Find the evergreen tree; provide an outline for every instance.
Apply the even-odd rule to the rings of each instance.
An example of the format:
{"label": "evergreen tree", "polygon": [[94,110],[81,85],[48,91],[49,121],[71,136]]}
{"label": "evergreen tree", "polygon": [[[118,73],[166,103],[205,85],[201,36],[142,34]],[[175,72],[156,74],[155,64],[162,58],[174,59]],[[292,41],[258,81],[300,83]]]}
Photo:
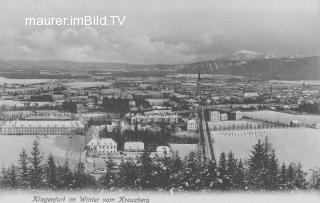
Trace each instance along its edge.
{"label": "evergreen tree", "polygon": [[168,188],[170,189],[179,188],[181,184],[180,183],[180,176],[182,173],[183,164],[181,159],[178,154],[179,153],[176,153],[174,158],[173,159],[170,167],[169,186]]}
{"label": "evergreen tree", "polygon": [[236,189],[240,190],[245,189],[246,185],[245,178],[245,170],[244,165],[241,159],[240,158],[237,162],[237,166],[235,172],[235,177],[234,175],[233,180],[235,188]]}
{"label": "evergreen tree", "polygon": [[305,178],[306,177],[306,173],[302,171],[302,165],[300,163],[296,166],[295,171],[295,177],[294,184],[296,188],[301,189],[305,189],[307,188],[307,184],[308,184]]}
{"label": "evergreen tree", "polygon": [[267,162],[266,167],[267,174],[266,176],[265,185],[265,189],[270,190],[275,190],[279,188],[279,167],[278,160],[276,159],[274,150],[272,150],[269,157],[268,153],[267,156],[268,156],[266,162]]}
{"label": "evergreen tree", "polygon": [[10,187],[12,188],[16,188],[18,184],[18,176],[16,168],[14,165],[12,165],[9,170],[8,177],[9,182],[8,182]]}
{"label": "evergreen tree", "polygon": [[287,187],[287,168],[285,163],[284,162],[281,166],[279,177],[279,181],[281,189],[286,189]]}
{"label": "evergreen tree", "polygon": [[109,189],[115,186],[116,178],[116,172],[115,168],[116,164],[114,162],[111,157],[108,157],[107,161],[105,161],[106,171],[106,173],[101,177],[99,181],[101,186],[104,188]]}
{"label": "evergreen tree", "polygon": [[46,182],[48,187],[52,188],[56,188],[57,186],[57,167],[55,163],[54,157],[50,154],[47,160],[47,163],[45,169]]}
{"label": "evergreen tree", "polygon": [[228,176],[227,167],[227,160],[225,152],[222,152],[220,155],[218,167],[218,178],[219,176],[218,185],[219,189],[223,190],[227,190],[229,188],[230,184],[230,177]]}
{"label": "evergreen tree", "polygon": [[236,177],[237,173],[236,175],[237,169],[237,161],[234,157],[234,155],[231,151],[228,153],[227,166],[227,175],[229,178],[230,189],[235,189],[236,187],[236,182],[235,184]]}
{"label": "evergreen tree", "polygon": [[20,179],[19,182],[20,182],[19,185],[24,188],[28,187],[30,184],[29,174],[28,167],[28,155],[25,150],[24,148],[19,155],[19,160],[18,164],[19,174]]}
{"label": "evergreen tree", "polygon": [[74,172],[72,182],[72,188],[78,189],[89,188],[94,188],[96,184],[95,185],[95,181],[94,177],[89,174],[85,173],[85,168],[82,162],[80,160],[77,165],[76,171]]}
{"label": "evergreen tree", "polygon": [[295,164],[291,163],[288,166],[286,176],[287,183],[287,187],[288,189],[292,189],[294,188],[294,184],[295,172],[294,165]]}
{"label": "evergreen tree", "polygon": [[207,190],[213,190],[217,189],[218,179],[217,173],[217,169],[216,162],[215,162],[211,160],[207,160],[206,162],[205,160],[201,166],[200,175],[201,184],[201,188]]}
{"label": "evergreen tree", "polygon": [[68,160],[67,159],[62,167],[59,167],[59,187],[63,189],[68,189],[72,188],[73,182],[73,174],[71,170],[70,169]]}
{"label": "evergreen tree", "polygon": [[199,154],[197,154],[193,152],[191,152],[184,162],[182,171],[180,174],[180,178],[179,182],[181,183],[180,188],[186,190],[192,190],[194,191],[199,189],[200,177],[199,179],[200,163]]}
{"label": "evergreen tree", "polygon": [[122,159],[120,165],[119,169],[118,182],[118,186],[119,188],[130,189],[138,189],[139,185],[137,182],[139,176],[138,172],[138,168],[136,164],[131,160],[129,160],[125,162]]}
{"label": "evergreen tree", "polygon": [[142,189],[147,189],[152,188],[153,184],[153,169],[152,160],[150,157],[150,153],[146,151],[138,158],[137,162],[138,170],[138,178],[136,182],[141,188]]}
{"label": "evergreen tree", "polygon": [[286,178],[288,183],[288,189],[306,189],[308,184],[305,178],[306,177],[306,173],[302,171],[302,165],[300,164],[297,165],[293,163],[290,163],[287,169],[287,174]]}
{"label": "evergreen tree", "polygon": [[39,143],[36,141],[35,140],[32,147],[32,151],[30,153],[30,157],[29,155],[28,160],[30,163],[29,176],[30,180],[30,184],[31,188],[38,188],[41,186],[42,182],[43,174],[42,165],[43,157],[42,153],[39,148]]}
{"label": "evergreen tree", "polygon": [[1,183],[1,188],[5,188],[10,186],[10,177],[9,175],[10,171],[6,168],[3,166],[1,170],[1,178],[0,185]]}
{"label": "evergreen tree", "polygon": [[268,154],[270,150],[270,146],[268,142],[262,143],[260,139],[259,139],[257,144],[254,145],[249,158],[248,163],[249,167],[248,174],[248,184],[252,190],[261,190],[265,189],[265,187],[267,179],[267,172],[268,158]]}

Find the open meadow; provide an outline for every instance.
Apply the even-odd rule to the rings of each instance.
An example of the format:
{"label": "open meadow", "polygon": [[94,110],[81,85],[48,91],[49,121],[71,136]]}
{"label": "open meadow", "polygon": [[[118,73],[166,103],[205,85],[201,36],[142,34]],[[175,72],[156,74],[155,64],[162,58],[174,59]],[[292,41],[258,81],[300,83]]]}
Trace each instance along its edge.
{"label": "open meadow", "polygon": [[275,151],[276,155],[279,160],[280,164],[283,162],[287,163],[293,162],[302,164],[306,172],[310,172],[309,169],[320,168],[320,129],[302,128],[287,128],[285,129],[271,129],[269,134],[251,135],[244,135],[240,136],[236,135],[232,136],[219,134],[219,133],[211,131],[211,135],[214,140],[214,146],[216,157],[222,152],[227,152],[231,151],[234,152],[236,157],[244,159],[248,159],[251,153],[252,146],[257,143],[258,139],[264,139],[267,135],[270,140]]}
{"label": "open meadow", "polygon": [[0,149],[0,162],[1,166],[6,166],[17,163],[19,159],[19,153],[24,149],[29,153],[31,150],[33,142],[36,140],[39,142],[40,150],[42,151],[46,162],[46,157],[51,153],[61,165],[65,162],[67,154],[69,159],[70,165],[72,168],[77,163],[80,157],[81,152],[85,143],[84,136],[78,135],[68,136],[66,135],[48,136],[48,138],[44,138],[43,136],[38,137],[33,135],[0,135],[0,143],[3,145]]}
{"label": "open meadow", "polygon": [[259,111],[247,112],[243,112],[243,115],[251,118],[271,121],[280,121],[285,122],[289,124],[291,120],[296,120],[303,124],[313,124],[317,122],[320,122],[320,115],[315,115],[305,114],[307,115],[302,114],[300,115],[296,114],[292,114],[280,112],[272,111],[264,110],[266,111]]}

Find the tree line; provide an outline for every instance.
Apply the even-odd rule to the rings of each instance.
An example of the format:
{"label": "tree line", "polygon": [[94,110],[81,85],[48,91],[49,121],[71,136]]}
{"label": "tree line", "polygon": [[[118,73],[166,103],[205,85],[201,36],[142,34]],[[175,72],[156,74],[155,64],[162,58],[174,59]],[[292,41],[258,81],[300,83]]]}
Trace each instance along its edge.
{"label": "tree line", "polygon": [[[75,169],[71,170],[67,161],[61,166],[56,164],[53,155],[49,155],[46,161],[39,149],[39,144],[35,141],[29,155],[24,149],[20,154],[19,163],[8,168],[2,168],[0,183],[2,188],[13,189],[19,188],[26,189],[43,189],[66,190],[88,189],[109,190],[148,190],[161,191],[165,190],[182,191],[271,191],[304,190],[311,187],[306,180],[306,175],[302,170],[302,165],[293,163],[287,164],[280,164],[267,137],[264,141],[259,140],[252,148],[251,154],[247,160],[237,159],[232,152],[227,153],[223,152],[219,155],[218,161],[205,160],[201,155],[193,152],[182,160],[176,153],[172,156],[156,157],[151,158],[148,152],[143,153],[137,160],[124,160],[118,165],[109,157],[105,162],[106,170],[98,179],[86,172],[82,163],[79,163]],[[318,176],[315,188],[320,188],[320,179]]]}
{"label": "tree line", "polygon": [[320,114],[320,103],[314,102],[316,103],[303,103],[298,106],[298,110],[300,111],[309,113],[314,114]]}
{"label": "tree line", "polygon": [[102,107],[106,112],[121,113],[125,113],[129,111],[130,107],[130,101],[134,101],[135,102],[135,106],[143,109],[144,108],[150,108],[150,103],[143,98],[141,97],[134,97],[133,100],[132,100],[125,98],[118,98],[110,97],[112,98],[106,97],[104,97],[102,101]]}
{"label": "tree line", "polygon": [[77,113],[77,103],[70,100],[71,101],[65,101],[63,102],[61,107],[64,111],[73,113]]}

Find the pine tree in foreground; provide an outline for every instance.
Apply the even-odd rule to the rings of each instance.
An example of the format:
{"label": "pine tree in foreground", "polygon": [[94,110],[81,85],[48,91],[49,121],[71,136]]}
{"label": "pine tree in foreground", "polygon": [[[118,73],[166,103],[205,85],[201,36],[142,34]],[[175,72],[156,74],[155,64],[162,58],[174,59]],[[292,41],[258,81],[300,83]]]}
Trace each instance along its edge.
{"label": "pine tree in foreground", "polygon": [[135,190],[139,188],[139,184],[137,183],[138,177],[139,177],[137,164],[135,164],[132,160],[124,161],[122,159],[119,167],[118,178],[118,185],[117,183],[118,188]]}
{"label": "pine tree in foreground", "polygon": [[96,186],[95,180],[93,176],[85,172],[85,168],[82,162],[79,161],[77,165],[77,167],[73,175],[72,188],[76,189],[93,188]]}
{"label": "pine tree in foreground", "polygon": [[285,163],[284,162],[281,166],[280,170],[279,179],[279,184],[280,188],[278,188],[282,190],[287,188],[287,168]]}
{"label": "pine tree in foreground", "polygon": [[68,160],[66,160],[63,166],[59,166],[58,171],[59,171],[58,176],[59,188],[62,189],[71,189],[73,184],[73,174],[69,166],[69,164]]}
{"label": "pine tree in foreground", "polygon": [[92,175],[86,172],[83,163],[79,162],[75,170],[70,169],[68,161],[62,166],[57,166],[52,155],[49,155],[45,164],[42,164],[42,154],[39,149],[38,142],[34,142],[29,158],[24,150],[20,153],[19,166],[12,166],[8,168],[2,167],[0,182],[1,188],[11,189],[20,188],[39,188],[43,186],[65,190],[82,189],[89,189],[96,188],[97,184],[102,189],[108,189],[115,188],[129,190],[180,190],[184,191],[215,190],[222,190],[226,191],[235,190],[294,190],[307,188],[306,175],[303,171],[301,164],[297,164],[291,163],[287,166],[283,163],[280,169],[275,153],[267,138],[264,142],[259,141],[253,148],[252,153],[247,163],[243,164],[242,160],[235,159],[232,151],[227,154],[221,153],[218,163],[209,160],[201,159],[199,154],[191,153],[182,161],[178,155],[174,157],[160,157],[150,158],[150,153],[145,153],[138,157],[137,162],[129,159],[127,162],[122,160],[118,169],[110,157],[106,162],[106,172],[101,178],[99,182],[96,182]]}
{"label": "pine tree in foreground", "polygon": [[263,176],[265,172],[264,163],[264,157],[265,159],[264,152],[264,148],[263,144],[260,139],[259,139],[257,144],[254,145],[249,158],[248,163],[248,175],[247,173],[248,186],[249,186],[251,190],[258,190],[263,188]]}
{"label": "pine tree in foreground", "polygon": [[199,189],[200,181],[198,174],[200,170],[200,163],[199,154],[197,154],[193,152],[192,151],[186,159],[185,159],[182,170],[180,174],[180,178],[179,181],[180,185],[179,189],[188,190],[192,190],[194,191]]}
{"label": "pine tree in foreground", "polygon": [[18,176],[16,168],[13,164],[10,168],[8,175],[9,185],[12,188],[16,188],[18,184]]}
{"label": "pine tree in foreground", "polygon": [[222,190],[226,190],[229,189],[230,183],[230,177],[228,176],[227,165],[227,160],[225,152],[222,152],[220,155],[218,167],[218,188]]}
{"label": "pine tree in foreground", "polygon": [[29,174],[30,184],[31,188],[39,188],[41,185],[42,187],[43,176],[43,172],[42,167],[43,157],[42,153],[39,148],[39,143],[36,141],[34,141],[33,144],[32,149],[28,158],[29,164],[30,162]]}
{"label": "pine tree in foreground", "polygon": [[170,165],[169,178],[169,185],[165,188],[170,189],[176,189],[180,187],[180,174],[182,170],[183,166],[183,163],[181,159],[178,154],[179,153],[176,153],[174,158],[170,160],[172,160]]}
{"label": "pine tree in foreground", "polygon": [[229,178],[229,184],[228,189],[233,190],[237,189],[235,188],[237,187],[235,182],[237,174],[237,161],[234,157],[234,155],[231,151],[228,153],[227,166],[227,170],[226,168],[227,175]]}
{"label": "pine tree in foreground", "polygon": [[116,165],[110,156],[105,162],[106,170],[105,174],[99,179],[99,184],[100,184],[102,188],[109,189],[115,186],[116,178],[116,171],[115,169]]}
{"label": "pine tree in foreground", "polygon": [[23,149],[19,155],[18,167],[19,173],[19,185],[23,188],[28,188],[30,185],[29,173],[28,168],[28,155],[25,149]]}
{"label": "pine tree in foreground", "polygon": [[53,188],[53,189],[57,188],[58,184],[57,175],[57,167],[55,163],[54,157],[50,154],[47,160],[46,166],[45,168],[45,172],[46,184],[49,188]]}
{"label": "pine tree in foreground", "polygon": [[1,183],[1,188],[6,188],[10,187],[10,183],[8,182],[10,182],[9,173],[10,172],[9,169],[8,169],[3,166],[1,170],[1,178],[0,185]]}
{"label": "pine tree in foreground", "polygon": [[153,181],[154,172],[153,174],[154,169],[153,165],[153,161],[150,157],[150,153],[145,151],[140,157],[139,156],[137,161],[138,171],[138,178],[136,181],[137,186],[141,188],[142,189],[152,189],[154,184]]}

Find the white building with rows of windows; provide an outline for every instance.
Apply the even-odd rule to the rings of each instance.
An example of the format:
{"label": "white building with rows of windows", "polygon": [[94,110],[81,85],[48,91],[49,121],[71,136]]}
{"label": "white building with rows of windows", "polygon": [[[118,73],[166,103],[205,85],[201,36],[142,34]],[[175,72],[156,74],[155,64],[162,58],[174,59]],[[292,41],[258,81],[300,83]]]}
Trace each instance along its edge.
{"label": "white building with rows of windows", "polygon": [[84,129],[85,127],[83,123],[79,121],[67,120],[40,120],[42,121],[34,120],[17,120],[15,121],[6,121],[2,126],[1,132],[5,135],[53,135],[76,134],[82,134],[84,133]]}
{"label": "white building with rows of windows", "polygon": [[140,113],[135,114],[130,116],[131,122],[131,124],[142,123],[148,124],[151,123],[159,123],[163,122],[168,123],[178,123],[179,121],[179,117],[177,113],[173,112],[170,110],[156,110],[152,111],[144,112],[144,114]]}
{"label": "white building with rows of windows", "polygon": [[142,142],[135,142],[127,141],[129,142],[125,142],[124,145],[124,151],[129,152],[140,152],[144,151],[144,143]]}
{"label": "white building with rows of windows", "polygon": [[187,126],[187,130],[190,131],[196,131],[197,129],[197,121],[194,119],[190,119],[189,121],[188,119]]}
{"label": "white building with rows of windows", "polygon": [[109,138],[93,138],[92,141],[91,139],[87,145],[87,152],[88,156],[94,157],[99,156],[116,154],[117,152],[117,144],[113,139]]}
{"label": "white building with rows of windows", "polygon": [[211,111],[210,114],[210,121],[213,122],[219,122],[220,120],[220,112],[218,111]]}

